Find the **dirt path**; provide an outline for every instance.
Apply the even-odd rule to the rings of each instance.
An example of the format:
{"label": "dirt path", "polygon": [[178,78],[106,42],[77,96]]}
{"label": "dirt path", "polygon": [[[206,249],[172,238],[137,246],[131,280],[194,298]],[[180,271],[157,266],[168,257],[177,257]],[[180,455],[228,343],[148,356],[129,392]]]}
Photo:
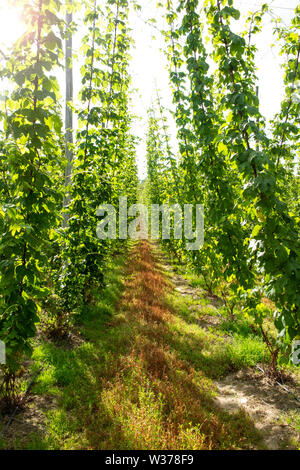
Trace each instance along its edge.
{"label": "dirt path", "polygon": [[236,373],[231,374],[222,380],[216,381],[218,388],[218,393],[216,400],[221,407],[233,413],[240,409],[244,409],[253,421],[256,427],[262,434],[267,448],[271,450],[288,449],[294,448],[293,443],[299,441],[300,435],[288,423],[288,417],[289,413],[299,411],[299,405],[288,393],[272,383],[261,374],[252,370],[242,370]]}
{"label": "dirt path", "polygon": [[[132,253],[118,316],[122,315],[124,324],[130,325],[130,346],[126,354],[118,358],[118,372],[107,381],[101,393],[101,407],[106,409],[110,422],[100,433],[95,431],[89,435],[90,448],[139,449],[208,449],[253,448],[261,440],[251,421],[243,411],[233,415],[217,405],[214,396],[216,389],[213,383],[201,371],[196,369],[186,358],[186,346],[182,333],[183,323],[165,297],[170,288],[165,276],[160,272],[157,256],[148,242],[139,242]],[[197,344],[192,345],[193,349],[197,349]]]}

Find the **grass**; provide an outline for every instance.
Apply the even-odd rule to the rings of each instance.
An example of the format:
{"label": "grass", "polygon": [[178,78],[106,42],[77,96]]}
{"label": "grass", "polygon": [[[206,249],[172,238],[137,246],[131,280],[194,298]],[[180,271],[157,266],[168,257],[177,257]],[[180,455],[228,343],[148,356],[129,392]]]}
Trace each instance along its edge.
{"label": "grass", "polygon": [[[252,366],[257,362],[262,362],[269,361],[269,354],[267,350],[263,345],[261,334],[253,324],[253,319],[245,316],[243,312],[235,311],[235,316],[234,320],[229,317],[222,299],[216,297],[218,306],[211,306],[211,300],[202,276],[197,274],[186,264],[180,262],[168,252],[167,247],[163,245],[162,247],[164,255],[172,266],[175,273],[180,275],[189,285],[202,293],[198,299],[186,298],[183,296],[173,296],[172,302],[180,316],[184,316],[185,321],[190,322],[194,320],[191,314],[191,308],[193,304],[201,307],[200,314],[204,317],[207,315],[222,315],[223,321],[214,330],[219,336],[224,332],[233,337],[233,350],[240,349],[236,362],[238,367],[245,366]],[[300,368],[295,367],[291,362],[289,351],[280,351],[278,359],[278,364],[281,369],[291,372],[300,380]],[[272,340],[276,343],[277,333],[272,316],[264,318],[264,328]],[[275,309],[274,304],[269,300],[263,297],[262,302]],[[194,314],[194,318],[199,318],[199,307]],[[232,348],[229,348],[229,352],[233,358],[236,355],[231,353]],[[172,273],[168,272],[168,277],[172,278]]]}
{"label": "grass", "polygon": [[[300,414],[294,411],[293,411],[289,413],[289,416],[287,421],[299,434],[300,436]],[[300,449],[300,440],[299,438],[298,445]]]}
{"label": "grass", "polygon": [[[171,326],[179,340],[176,345],[180,355],[183,359],[188,360],[197,368],[213,379],[220,378],[232,371],[237,370],[243,367],[252,366],[259,362],[263,362],[268,359],[267,349],[260,336],[254,334],[250,319],[246,319],[241,316],[233,321],[221,316],[219,312],[221,309],[210,304],[211,300],[203,294],[197,299],[188,296],[180,295],[175,291],[171,291],[168,296],[168,304],[176,313],[176,319]],[[195,281],[195,274],[184,271],[184,267],[181,266],[182,276],[189,284],[197,287],[202,284]],[[201,328],[201,320],[205,321],[208,316],[216,319],[217,321],[207,325],[205,329]]]}
{"label": "grass", "polygon": [[81,417],[73,410],[85,408],[88,414],[91,405],[97,397],[97,375],[103,372],[103,361],[107,366],[113,353],[121,353],[126,343],[122,335],[114,334],[112,340],[110,340],[112,329],[107,327],[108,323],[112,321],[123,287],[124,267],[128,253],[124,253],[116,258],[107,271],[106,278],[106,287],[100,293],[96,293],[95,304],[87,307],[78,318],[79,344],[74,347],[64,342],[58,343],[49,341],[40,336],[35,341],[30,373],[32,377],[42,365],[42,371],[32,392],[36,395],[45,397],[50,402],[56,401],[54,408],[49,410],[42,410],[46,424],[45,431],[45,436],[42,437],[28,427],[29,433],[27,437],[8,439],[8,443],[0,441],[0,446],[4,448],[8,446],[13,448],[64,449],[84,446],[84,440],[75,437],[80,427]]}
{"label": "grass", "polygon": [[[128,262],[125,254],[114,259],[107,273],[107,286],[103,291],[95,293],[95,303],[82,312],[78,326],[78,338],[74,345],[55,344],[40,337],[36,340],[31,369],[32,374],[43,364],[43,370],[33,390],[35,398],[29,406],[31,418],[21,433],[16,423],[1,444],[1,448],[26,449],[213,449],[243,449],[261,446],[261,438],[250,418],[242,411],[233,415],[217,407],[214,399],[216,390],[213,380],[241,367],[252,365],[265,358],[265,348],[260,339],[251,334],[246,324],[234,325],[224,320],[215,327],[201,328],[198,317],[217,317],[216,311],[205,297],[198,300],[171,292],[170,281],[159,271],[157,254],[151,253],[148,242],[134,245]],[[38,430],[34,424],[37,416],[42,425]],[[202,311],[195,310],[198,304]]]}
{"label": "grass", "polygon": [[263,362],[267,354],[266,348],[261,339],[253,336],[245,337],[239,334],[235,333],[229,341],[223,333],[222,329],[214,326],[207,330],[200,327],[195,318],[186,307],[178,311],[178,303],[176,303],[177,313],[181,316],[178,316],[170,328],[175,334],[170,336],[169,340],[171,344],[176,337],[176,342],[173,344],[181,358],[190,362],[198,369],[203,371],[207,376],[213,379],[219,378],[232,371],[237,370],[242,367],[252,366],[259,362]]}

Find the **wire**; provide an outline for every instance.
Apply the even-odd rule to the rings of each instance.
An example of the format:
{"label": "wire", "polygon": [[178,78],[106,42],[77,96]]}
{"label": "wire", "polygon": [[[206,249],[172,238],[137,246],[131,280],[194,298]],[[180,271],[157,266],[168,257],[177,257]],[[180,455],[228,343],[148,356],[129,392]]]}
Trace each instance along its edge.
{"label": "wire", "polygon": [[296,9],[294,8],[284,7],[280,6],[272,5],[269,7],[274,8],[288,10],[293,11]]}

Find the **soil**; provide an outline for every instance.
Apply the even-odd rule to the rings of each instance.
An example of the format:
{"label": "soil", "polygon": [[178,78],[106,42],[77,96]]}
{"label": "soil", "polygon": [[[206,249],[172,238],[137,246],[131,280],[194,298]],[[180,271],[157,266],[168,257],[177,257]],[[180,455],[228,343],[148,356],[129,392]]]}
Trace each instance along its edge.
{"label": "soil", "polygon": [[[17,412],[9,427],[6,429],[5,433],[6,449],[15,449],[16,444],[22,448],[22,443],[28,442],[28,436],[33,433],[36,433],[40,436],[44,435],[46,429],[45,424],[45,416],[48,410],[52,409],[56,406],[54,398],[48,396],[30,395],[26,400],[22,407],[22,409]],[[4,426],[8,423],[10,416],[6,415],[3,420]]]}
{"label": "soil", "polygon": [[[300,404],[287,392],[278,385],[271,381],[261,372],[251,369],[247,370],[241,370],[235,373],[229,375],[222,380],[216,381],[218,392],[216,399],[217,404],[228,411],[234,413],[242,408],[251,418],[254,422],[256,427],[262,434],[267,449],[271,450],[288,449],[296,448],[290,442],[299,442],[300,438],[300,433],[298,433],[288,424],[287,419],[290,412],[299,410]],[[289,384],[288,388],[296,394],[297,392],[296,387]]]}

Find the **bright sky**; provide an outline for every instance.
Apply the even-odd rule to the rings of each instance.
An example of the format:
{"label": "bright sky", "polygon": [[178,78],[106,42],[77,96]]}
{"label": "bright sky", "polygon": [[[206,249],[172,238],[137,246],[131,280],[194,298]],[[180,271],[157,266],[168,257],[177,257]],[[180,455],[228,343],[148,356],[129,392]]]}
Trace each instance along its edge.
{"label": "bright sky", "polygon": [[[162,14],[161,9],[155,8],[156,0],[142,0],[143,8],[139,19],[136,14],[132,19],[133,37],[135,41],[135,48],[132,53],[132,64],[131,69],[133,85],[140,91],[134,95],[133,104],[134,113],[142,118],[135,123],[134,129],[135,133],[142,138],[137,154],[140,178],[146,177],[145,134],[147,127],[147,110],[155,96],[156,82],[163,98],[163,103],[167,108],[172,109],[172,99],[170,91],[166,57],[163,51],[165,47],[164,41],[159,32],[152,26],[146,24],[143,20],[153,17],[157,20],[159,26],[165,26],[161,18]],[[261,107],[261,111],[267,119],[271,118],[279,111],[283,92],[283,74],[280,64],[282,59],[279,55],[278,45],[271,46],[275,41],[272,32],[272,18],[268,13],[264,20],[263,32],[257,36],[257,44],[258,50],[257,61],[259,84],[259,95]],[[237,30],[243,31],[244,18],[248,11],[256,11],[264,3],[271,5],[274,15],[281,17],[285,24],[290,24],[294,11],[300,0],[275,0],[268,2],[264,0],[235,0],[233,5],[241,11],[241,18],[236,25]],[[171,115],[169,122],[173,145],[176,146],[176,130]]]}
{"label": "bright sky", "polygon": [[[164,53],[165,45],[164,40],[155,27],[145,23],[148,19],[155,18],[157,22],[156,27],[165,27],[162,17],[162,10],[156,7],[156,0],[141,0],[142,11],[131,15],[130,24],[135,45],[132,51],[132,61],[131,65],[132,85],[137,90],[132,97],[132,112],[140,118],[135,120],[134,127],[134,133],[142,139],[137,150],[137,159],[140,178],[144,178],[146,174],[145,136],[147,129],[147,111],[156,95],[156,88],[159,89],[163,105],[172,110],[172,97],[170,91],[166,57]],[[265,16],[263,32],[258,37],[257,45],[259,49],[257,60],[259,83],[259,93],[262,113],[269,120],[279,109],[283,91],[282,71],[280,67],[281,60],[277,45],[271,46],[274,42],[272,34],[272,18],[269,14]],[[8,9],[6,0],[0,0],[0,48],[12,43],[22,32],[22,23],[15,10]],[[290,24],[294,9],[299,4],[299,0],[273,0],[268,2],[272,7],[274,14],[280,16],[286,24]],[[234,4],[241,11],[242,17],[249,11],[258,10],[260,5],[267,2],[260,0],[235,0]],[[169,122],[173,143],[176,148],[176,131],[171,115]],[[75,93],[79,93],[80,81],[79,70],[75,68]],[[237,30],[244,30],[242,18],[236,25]],[[77,42],[75,37],[75,50],[77,47]]]}
{"label": "bright sky", "polygon": [[0,48],[3,44],[4,46],[12,44],[14,40],[18,39],[18,36],[22,34],[24,30],[24,25],[23,25],[19,14],[19,10],[15,8],[8,8],[7,6],[8,2],[5,0],[0,0]]}

